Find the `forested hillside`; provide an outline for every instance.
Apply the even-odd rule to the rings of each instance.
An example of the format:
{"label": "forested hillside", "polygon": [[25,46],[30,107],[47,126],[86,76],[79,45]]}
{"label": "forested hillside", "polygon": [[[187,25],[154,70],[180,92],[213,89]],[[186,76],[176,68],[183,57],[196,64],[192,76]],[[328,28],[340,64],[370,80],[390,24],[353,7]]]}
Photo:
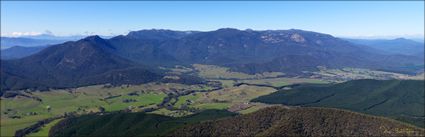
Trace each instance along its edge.
{"label": "forested hillside", "polygon": [[255,136],[424,136],[424,130],[422,129],[407,125],[388,119],[341,110],[320,108],[294,108],[270,107],[251,114],[243,115],[225,119],[212,121],[203,122],[199,124],[190,125],[177,130],[170,134],[172,136]]}
{"label": "forested hillside", "polygon": [[306,106],[327,107],[340,108],[360,112],[390,117],[399,120],[411,123],[423,127],[425,122],[424,99],[424,81],[414,80],[354,80],[343,83],[331,85],[323,85],[305,86],[288,90],[283,90],[264,96],[255,99],[252,101],[276,104],[282,104],[294,106]]}

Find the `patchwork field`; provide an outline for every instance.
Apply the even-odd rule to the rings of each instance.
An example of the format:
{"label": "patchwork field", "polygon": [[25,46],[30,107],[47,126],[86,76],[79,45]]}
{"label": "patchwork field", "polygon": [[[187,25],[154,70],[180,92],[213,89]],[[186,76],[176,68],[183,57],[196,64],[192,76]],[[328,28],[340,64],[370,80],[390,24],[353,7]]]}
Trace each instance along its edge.
{"label": "patchwork field", "polygon": [[253,75],[239,72],[234,72],[229,70],[229,68],[211,65],[194,64],[193,67],[195,71],[196,69],[196,74],[201,77],[207,79],[214,81],[218,81],[222,83],[224,87],[233,87],[234,84],[239,83],[245,83],[254,84],[267,85],[277,87],[283,86],[300,83],[315,83],[319,84],[328,83],[328,81],[316,78],[297,78],[285,77],[285,74],[280,72],[266,72],[261,74],[257,74]]}
{"label": "patchwork field", "polygon": [[[69,113],[83,114],[100,111],[102,108],[107,112],[122,110],[130,108],[136,109],[158,104],[161,103],[167,92],[171,89],[204,89],[208,87],[204,86],[193,86],[178,84],[174,84],[170,83],[166,84],[156,84],[152,83],[133,86],[126,86],[106,88],[102,85],[85,87],[69,90],[55,90],[47,92],[41,92],[21,93],[30,97],[18,96],[10,98],[1,98],[1,136],[13,136],[16,130],[24,128],[35,123],[40,120]],[[34,99],[36,98],[41,100]]]}
{"label": "patchwork field", "polygon": [[342,82],[350,80],[363,79],[376,79],[380,80],[397,79],[411,79],[422,80],[424,79],[423,74],[419,74],[416,76],[412,76],[398,73],[381,71],[367,69],[353,68],[333,69],[328,69],[323,67],[319,67],[320,71],[316,72],[313,72],[314,75],[312,77],[319,79],[336,82]]}
{"label": "patchwork field", "polygon": [[276,87],[279,87],[293,84],[304,83],[322,84],[325,84],[329,82],[322,80],[318,79],[306,78],[269,78],[265,79],[247,80],[241,80],[237,82],[253,84],[268,85]]}
{"label": "patchwork field", "polygon": [[264,87],[253,86],[241,85],[242,86],[227,88],[211,92],[203,93],[198,93],[179,97],[177,103],[173,106],[176,108],[183,108],[203,110],[208,109],[226,109],[233,112],[248,113],[263,107],[267,105],[263,104],[257,103],[250,103],[250,100],[257,97],[275,92],[276,90],[272,88]]}
{"label": "patchwork field", "polygon": [[229,70],[229,68],[212,65],[206,65],[198,64],[194,64],[193,67],[198,73],[199,76],[204,78],[211,79],[256,79],[267,78],[283,76],[284,74],[285,73],[277,72],[267,72],[259,74],[251,75],[245,73],[237,72],[233,72]]}

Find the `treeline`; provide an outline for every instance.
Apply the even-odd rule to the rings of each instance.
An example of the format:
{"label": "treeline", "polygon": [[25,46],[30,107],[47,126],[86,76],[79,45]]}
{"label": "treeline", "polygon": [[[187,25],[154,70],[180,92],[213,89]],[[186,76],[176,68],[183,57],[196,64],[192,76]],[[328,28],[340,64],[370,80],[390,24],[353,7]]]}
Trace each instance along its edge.
{"label": "treeline", "polygon": [[174,131],[168,136],[230,136],[234,137],[239,136],[421,136],[425,135],[424,129],[411,126],[387,119],[368,115],[341,110],[320,108],[293,108],[271,107],[246,115],[240,115],[235,117],[212,121],[208,121],[197,124],[189,125]]}
{"label": "treeline", "polygon": [[49,135],[51,137],[60,137],[83,136],[163,136],[170,132],[179,128],[185,125],[196,123],[207,120],[212,120],[236,115],[235,113],[229,112],[225,110],[206,110],[199,113],[183,117],[176,118],[153,114],[148,114],[140,112],[136,113],[131,113],[119,112],[101,115],[97,114],[93,114],[85,115],[78,117],[70,117],[63,120],[51,128]]}
{"label": "treeline", "polygon": [[424,81],[414,80],[354,80],[338,84],[328,85],[318,85],[302,86],[289,90],[281,90],[277,92],[254,99],[252,101],[274,104],[283,104],[293,106],[304,106],[327,107],[347,109],[358,112],[389,117],[394,119],[413,124],[417,126],[424,127],[425,122],[424,93]]}

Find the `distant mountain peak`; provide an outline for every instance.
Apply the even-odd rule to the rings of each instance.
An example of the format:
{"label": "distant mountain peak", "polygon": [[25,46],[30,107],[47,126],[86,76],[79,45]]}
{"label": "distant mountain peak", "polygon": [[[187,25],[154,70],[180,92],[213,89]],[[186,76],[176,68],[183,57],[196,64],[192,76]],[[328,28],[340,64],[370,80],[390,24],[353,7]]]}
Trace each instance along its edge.
{"label": "distant mountain peak", "polygon": [[82,47],[89,47],[105,49],[109,50],[110,49],[115,49],[115,47],[113,46],[108,42],[104,39],[97,35],[92,35],[94,36],[89,36],[75,42],[66,42],[73,46]]}
{"label": "distant mountain peak", "polygon": [[95,44],[93,43],[102,44],[108,44],[106,40],[97,35],[92,35],[94,36],[89,36],[77,41],[77,43],[86,42],[92,43]]}
{"label": "distant mountain peak", "polygon": [[291,28],[293,29],[289,29],[289,31],[301,31],[306,32],[306,30],[298,29],[297,29]]}
{"label": "distant mountain peak", "polygon": [[413,41],[402,37],[393,39],[395,41]]}
{"label": "distant mountain peak", "polygon": [[230,31],[236,32],[240,32],[241,30],[233,28],[222,28],[215,31],[220,32],[232,32]]}
{"label": "distant mountain peak", "polygon": [[172,30],[166,29],[145,29],[141,30],[131,31],[127,34],[129,35],[133,35],[139,33],[144,33],[148,32],[152,33],[153,32],[158,32],[156,33],[161,32],[172,32]]}
{"label": "distant mountain peak", "polygon": [[153,39],[157,40],[166,39],[178,39],[190,34],[194,33],[196,31],[176,31],[165,29],[148,29],[150,30],[146,30],[132,31],[127,34],[126,37],[138,39]]}
{"label": "distant mountain peak", "polygon": [[96,35],[91,35],[93,36],[89,36],[82,39],[84,41],[102,41],[103,40],[100,36]]}
{"label": "distant mountain peak", "polygon": [[241,31],[239,29],[233,28],[221,28],[216,30],[232,30]]}

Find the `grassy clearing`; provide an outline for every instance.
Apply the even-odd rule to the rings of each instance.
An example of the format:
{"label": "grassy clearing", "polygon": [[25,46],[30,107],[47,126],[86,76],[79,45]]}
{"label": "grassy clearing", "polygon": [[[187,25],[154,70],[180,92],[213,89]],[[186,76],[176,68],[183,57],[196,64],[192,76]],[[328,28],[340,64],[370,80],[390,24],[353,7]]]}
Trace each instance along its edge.
{"label": "grassy clearing", "polygon": [[63,119],[58,119],[56,120],[55,120],[44,126],[38,131],[34,133],[29,134],[25,137],[47,137],[51,128],[52,127],[61,120]]}
{"label": "grassy clearing", "polygon": [[181,74],[193,72],[193,70],[194,69],[190,68],[184,66],[178,65],[175,66],[170,68],[160,67],[158,68],[165,70],[169,70],[170,72],[168,73],[175,74],[181,75]]}
{"label": "grassy clearing", "polygon": [[179,97],[177,102],[172,106],[177,110],[168,110],[164,108],[155,111],[150,113],[176,117],[186,116],[192,114],[188,111],[193,109],[202,110],[214,109],[223,110],[228,110],[233,112],[237,112],[245,109],[232,109],[232,107],[237,106],[243,106],[249,104],[248,107],[250,109],[240,113],[248,113],[253,112],[257,110],[268,105],[257,103],[248,103],[251,99],[255,98],[275,92],[276,90],[272,88],[266,87],[251,86],[245,85],[241,85],[243,86],[226,88],[210,92],[200,92],[192,94]]}
{"label": "grassy clearing", "polygon": [[193,113],[188,111],[182,110],[170,110],[163,108],[157,110],[156,111],[150,112],[148,113],[150,114],[155,114],[167,116],[176,117],[181,117],[193,114]]}
{"label": "grassy clearing", "polygon": [[212,81],[217,81],[221,83],[222,83],[223,88],[228,88],[233,87],[233,85],[238,81],[234,80],[214,80]]}
{"label": "grassy clearing", "polygon": [[192,94],[184,96],[179,97],[177,102],[176,102],[174,106],[178,108],[179,108],[184,104],[188,103],[189,102],[193,102],[202,96],[201,93],[195,93],[193,94]]}
{"label": "grassy clearing", "polygon": [[[162,101],[162,100],[166,95],[162,93],[144,93],[146,94],[141,94],[137,96],[133,96],[125,95],[115,98],[111,99],[107,99],[106,101],[108,105],[107,105],[104,107],[106,111],[116,111],[125,109],[129,107],[130,106],[135,107],[142,106],[146,106],[154,104],[156,104]],[[125,100],[134,100],[134,102],[130,102],[126,103],[122,102]]]}
{"label": "grassy clearing", "polygon": [[232,104],[230,103],[201,103],[199,104],[193,105],[194,108],[205,109],[225,109],[230,108],[228,107]]}
{"label": "grassy clearing", "polygon": [[40,120],[45,119],[51,117],[47,115],[39,115],[37,116],[30,116],[24,117],[20,119],[16,119],[2,118],[0,124],[1,124],[0,128],[1,134],[1,136],[12,136],[14,135],[16,130],[24,128],[29,126],[35,123]]}
{"label": "grassy clearing", "polygon": [[284,86],[299,83],[306,83],[323,84],[327,83],[329,82],[318,79],[302,78],[301,78],[270,78],[266,79],[250,80],[242,80],[238,82],[240,82],[254,84],[259,84],[270,85],[276,87]]}
{"label": "grassy clearing", "polygon": [[[262,87],[253,86],[241,85],[243,86],[227,88],[207,93],[197,93],[196,97],[193,97],[193,103],[186,105],[190,108],[195,108],[203,110],[206,109],[229,109],[231,106],[236,105],[247,103],[252,99],[261,96],[269,94],[275,92],[274,88]],[[188,97],[183,97],[186,98]]]}
{"label": "grassy clearing", "polygon": [[267,72],[259,74],[251,75],[245,73],[237,72],[233,72],[229,70],[229,68],[212,65],[193,64],[194,69],[197,71],[198,71],[198,75],[201,77],[209,79],[251,79],[258,78],[277,77],[283,75],[284,75],[284,73],[278,72]]}
{"label": "grassy clearing", "polygon": [[229,88],[207,93],[203,93],[203,95],[199,100],[202,102],[230,102],[234,103],[235,102],[239,103],[248,102],[252,99],[260,96],[269,94],[275,92],[275,90],[271,88],[265,87],[261,87],[253,86],[241,85],[243,86]]}
{"label": "grassy clearing", "polygon": [[328,69],[323,67],[319,67],[319,71],[314,73],[316,77],[327,80],[337,82],[342,82],[350,80],[365,79],[376,79],[380,80],[393,79],[419,79],[405,74],[402,74],[391,72],[380,71],[367,69],[353,68],[333,69]]}

